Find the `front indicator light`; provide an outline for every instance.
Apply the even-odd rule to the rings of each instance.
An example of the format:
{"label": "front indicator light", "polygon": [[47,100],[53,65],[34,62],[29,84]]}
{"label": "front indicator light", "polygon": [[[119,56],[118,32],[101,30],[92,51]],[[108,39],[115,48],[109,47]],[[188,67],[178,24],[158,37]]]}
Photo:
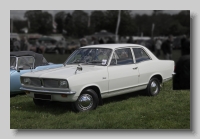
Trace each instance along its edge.
{"label": "front indicator light", "polygon": [[67,97],[67,94],[61,94],[62,97]]}
{"label": "front indicator light", "polygon": [[25,92],[27,95],[31,93],[29,91],[25,91]]}

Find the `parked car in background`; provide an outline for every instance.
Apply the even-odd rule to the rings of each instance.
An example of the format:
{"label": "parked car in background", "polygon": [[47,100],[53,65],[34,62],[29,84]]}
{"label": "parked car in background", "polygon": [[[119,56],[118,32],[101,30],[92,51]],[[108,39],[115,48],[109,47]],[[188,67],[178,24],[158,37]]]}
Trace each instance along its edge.
{"label": "parked car in background", "polygon": [[29,46],[27,50],[30,51],[32,51],[38,53],[42,53],[42,55],[45,51],[45,46],[44,45],[40,45],[38,39],[42,37],[42,35],[38,34],[29,34],[28,36],[28,40]]}
{"label": "parked car in background", "polygon": [[102,99],[114,96],[134,92],[140,90],[146,90],[146,93],[151,96],[155,96],[159,94],[161,85],[172,78],[172,74],[174,70],[174,61],[170,60],[158,60],[150,50],[143,46],[134,44],[106,44],[102,45],[95,45],[85,46],[80,48],[70,55],[62,67],[59,68],[27,73],[21,75],[21,90],[25,91],[28,96],[33,98],[33,102],[39,106],[43,105],[48,101],[71,102],[73,110],[79,112],[93,110],[100,104],[102,104]]}
{"label": "parked car in background", "polygon": [[16,52],[10,52],[10,93],[11,95],[20,93],[24,93],[20,90],[21,85],[20,80],[20,75],[21,75],[28,72],[34,72],[40,70],[46,69],[55,68],[63,66],[63,64],[55,64],[47,62],[47,60],[42,56],[44,55],[40,54],[30,51],[18,51]]}
{"label": "parked car in background", "polygon": [[64,54],[66,50],[67,44],[65,38],[61,36],[42,36],[42,37],[38,39],[38,40],[40,44],[40,45],[44,45],[45,47],[45,52],[48,53],[55,53]]}
{"label": "parked car in background", "polygon": [[15,33],[10,33],[10,52],[15,51],[20,51],[21,47],[20,40],[21,42],[20,36],[19,38],[19,34]]}
{"label": "parked car in background", "polygon": [[71,42],[67,44],[66,48],[66,52],[69,53],[71,53],[77,49],[80,48],[80,42],[76,41],[71,41]]}

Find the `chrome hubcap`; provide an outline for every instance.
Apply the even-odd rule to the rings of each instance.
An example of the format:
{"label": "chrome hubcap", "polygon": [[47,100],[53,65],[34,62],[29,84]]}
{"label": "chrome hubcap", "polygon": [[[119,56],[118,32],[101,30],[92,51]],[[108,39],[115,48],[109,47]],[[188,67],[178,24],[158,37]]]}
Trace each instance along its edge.
{"label": "chrome hubcap", "polygon": [[156,94],[158,91],[158,86],[157,82],[153,81],[151,84],[151,90],[152,94]]}
{"label": "chrome hubcap", "polygon": [[78,104],[79,108],[83,110],[87,110],[91,108],[93,104],[93,99],[91,95],[87,94],[84,94],[80,96],[78,100]]}

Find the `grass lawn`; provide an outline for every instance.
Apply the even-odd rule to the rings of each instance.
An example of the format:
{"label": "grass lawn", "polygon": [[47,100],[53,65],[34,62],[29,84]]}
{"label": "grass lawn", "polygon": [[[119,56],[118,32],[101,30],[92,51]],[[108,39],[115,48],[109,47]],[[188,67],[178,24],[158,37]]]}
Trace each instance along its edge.
{"label": "grass lawn", "polygon": [[[172,80],[167,82],[161,90],[159,95],[152,97],[146,96],[144,91],[141,91],[115,97],[104,99],[104,104],[96,108],[98,109],[88,112],[80,113],[76,113],[72,112],[71,108],[68,103],[51,103],[42,107],[35,106],[31,98],[30,98],[25,95],[18,95],[10,98],[10,129],[190,129],[190,90],[180,90],[176,91],[172,90]],[[44,54],[47,60],[54,63],[63,63],[67,58],[70,54],[60,55],[48,54]],[[176,61],[180,56],[180,51],[176,49],[173,53],[174,61]],[[162,54],[160,59],[164,59],[163,58]]]}
{"label": "grass lawn", "polygon": [[35,106],[31,98],[30,98],[25,95],[20,95],[10,98],[10,128],[13,129],[190,129],[190,91],[186,90],[172,91],[172,81],[168,81],[162,89],[159,95],[152,97],[146,96],[144,91],[135,92],[130,94],[122,95],[110,98],[104,99],[104,105],[96,108],[98,109],[88,112],[78,113],[74,113],[69,105],[64,103],[51,103],[42,107]]}

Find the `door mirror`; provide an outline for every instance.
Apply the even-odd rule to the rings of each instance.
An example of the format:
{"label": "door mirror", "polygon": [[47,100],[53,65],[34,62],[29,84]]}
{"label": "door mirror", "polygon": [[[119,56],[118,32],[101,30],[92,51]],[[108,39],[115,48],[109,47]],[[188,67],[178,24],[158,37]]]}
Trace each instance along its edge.
{"label": "door mirror", "polygon": [[23,66],[19,66],[17,70],[19,73],[21,69],[22,70],[23,70]]}

